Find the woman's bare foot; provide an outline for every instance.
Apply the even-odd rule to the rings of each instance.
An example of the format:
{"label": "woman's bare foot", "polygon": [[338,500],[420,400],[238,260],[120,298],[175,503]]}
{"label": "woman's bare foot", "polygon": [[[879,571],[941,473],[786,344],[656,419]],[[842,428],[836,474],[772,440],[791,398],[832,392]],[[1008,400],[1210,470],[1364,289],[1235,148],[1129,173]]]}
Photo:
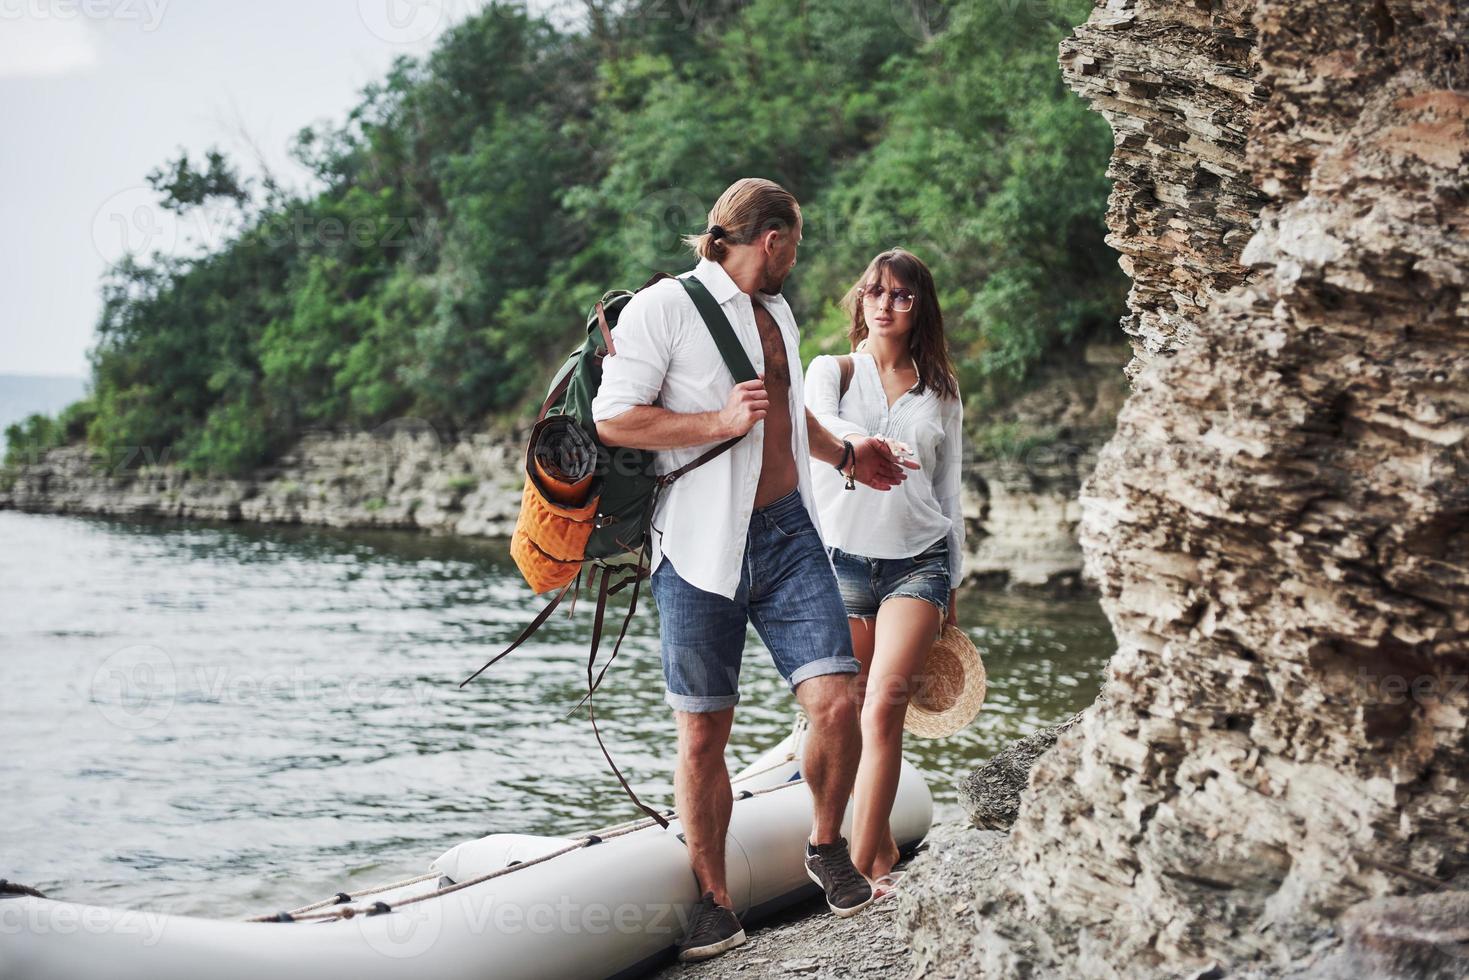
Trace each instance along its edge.
{"label": "woman's bare foot", "polygon": [[890,897],[898,891],[900,883],[906,872],[890,872],[872,880],[874,902],[881,901]]}
{"label": "woman's bare foot", "polygon": [[888,874],[900,858],[900,852],[890,833],[887,844],[883,851],[873,861],[870,870],[864,872],[869,879],[874,882],[879,878]]}

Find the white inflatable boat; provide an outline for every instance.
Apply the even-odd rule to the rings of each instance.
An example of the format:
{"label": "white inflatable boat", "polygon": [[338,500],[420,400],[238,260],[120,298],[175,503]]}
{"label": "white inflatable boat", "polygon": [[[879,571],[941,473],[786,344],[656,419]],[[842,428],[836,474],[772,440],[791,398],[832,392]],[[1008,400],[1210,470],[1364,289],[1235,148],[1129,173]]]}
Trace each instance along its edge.
{"label": "white inflatable boat", "polygon": [[[104,908],[23,896],[0,899],[0,976],[8,980],[80,980],[84,978],[292,980],[435,978],[634,978],[670,959],[699,895],[676,819],[666,830],[645,819],[570,838],[502,834],[460,844],[433,861],[422,877],[334,897],[289,913],[248,921],[221,921]],[[812,800],[798,770],[804,730],[799,724],[793,734],[733,778],[735,801],[727,845],[728,884],[737,912],[747,924],[818,892],[804,871],[803,848],[811,825]],[[901,850],[912,850],[927,834],[932,820],[932,799],[921,774],[904,761],[891,823]],[[843,832],[850,835],[850,807]]]}

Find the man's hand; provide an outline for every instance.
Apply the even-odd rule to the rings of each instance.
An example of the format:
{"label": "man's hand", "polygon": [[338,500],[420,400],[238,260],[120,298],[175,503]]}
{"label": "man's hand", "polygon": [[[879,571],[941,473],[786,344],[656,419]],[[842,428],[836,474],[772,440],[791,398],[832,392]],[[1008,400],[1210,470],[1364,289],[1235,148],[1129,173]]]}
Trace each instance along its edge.
{"label": "man's hand", "polygon": [[754,425],[765,418],[769,405],[769,398],[762,376],[756,380],[739,383],[732,390],[724,408],[718,413],[722,439],[729,439],[745,435]]}
{"label": "man's hand", "polygon": [[887,491],[907,478],[904,469],[919,469],[919,462],[911,459],[898,459],[885,440],[877,437],[867,437],[853,442],[856,457],[853,465],[854,477],[857,481],[873,489]]}

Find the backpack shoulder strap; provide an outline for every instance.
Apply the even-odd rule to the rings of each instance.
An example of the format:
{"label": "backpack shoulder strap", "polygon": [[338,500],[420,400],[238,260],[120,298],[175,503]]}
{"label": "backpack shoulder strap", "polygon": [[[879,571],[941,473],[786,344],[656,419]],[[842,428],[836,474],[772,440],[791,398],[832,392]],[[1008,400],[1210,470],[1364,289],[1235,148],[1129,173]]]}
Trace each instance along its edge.
{"label": "backpack shoulder strap", "polygon": [[702,282],[691,274],[677,277],[693,301],[732,375],[737,383],[756,380],[757,374],[726,316]]}
{"label": "backpack shoulder strap", "polygon": [[[726,316],[702,282],[691,274],[677,277],[693,301],[737,384],[754,380],[758,377]],[[738,443],[744,436],[737,436],[719,444],[684,466],[658,478],[659,487],[665,488],[690,471],[712,460]]]}
{"label": "backpack shoulder strap", "polygon": [[840,379],[839,392],[839,398],[844,397],[850,386],[854,371],[854,361],[851,355],[835,355],[839,368]]}

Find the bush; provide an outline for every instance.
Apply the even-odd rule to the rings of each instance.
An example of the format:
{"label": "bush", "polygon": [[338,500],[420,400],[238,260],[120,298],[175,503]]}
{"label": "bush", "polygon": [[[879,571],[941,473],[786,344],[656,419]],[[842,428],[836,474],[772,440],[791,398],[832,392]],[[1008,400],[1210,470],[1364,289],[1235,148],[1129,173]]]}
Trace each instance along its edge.
{"label": "bush", "polygon": [[64,443],[64,427],[55,419],[39,412],[7,427],[5,433],[7,443],[5,461],[7,467],[33,464],[39,462],[47,451]]}
{"label": "bush", "polygon": [[[845,325],[834,303],[877,250],[904,243],[931,264],[941,290],[953,353],[972,409],[1009,397],[1049,358],[1071,358],[1121,312],[1126,283],[1103,239],[1109,130],[1061,85],[1055,45],[1091,8],[1087,0],[971,1],[924,5],[924,23],[898,22],[893,5],[862,0],[724,0],[696,5],[686,25],[653,0],[592,5],[587,31],[563,32],[511,3],[492,3],[451,29],[424,59],[400,58],[382,81],[369,85],[344,123],[302,131],[294,151],[326,189],[304,200],[267,185],[261,194],[216,150],[198,167],[184,155],[149,177],[169,211],[219,207],[239,232],[207,256],[123,260],[108,273],[93,360],[94,396],[60,423],[65,439],[85,435],[107,455],[143,447],[201,472],[240,473],[260,465],[309,427],[375,427],[395,417],[425,418],[446,439],[480,427],[508,429],[534,407],[597,295],[693,264],[679,237],[703,227],[708,206],[733,177],[758,174],[785,183],[804,203],[807,242],[789,292],[807,355],[840,347]],[[20,430],[21,453],[55,442],[55,430],[30,422]]]}

